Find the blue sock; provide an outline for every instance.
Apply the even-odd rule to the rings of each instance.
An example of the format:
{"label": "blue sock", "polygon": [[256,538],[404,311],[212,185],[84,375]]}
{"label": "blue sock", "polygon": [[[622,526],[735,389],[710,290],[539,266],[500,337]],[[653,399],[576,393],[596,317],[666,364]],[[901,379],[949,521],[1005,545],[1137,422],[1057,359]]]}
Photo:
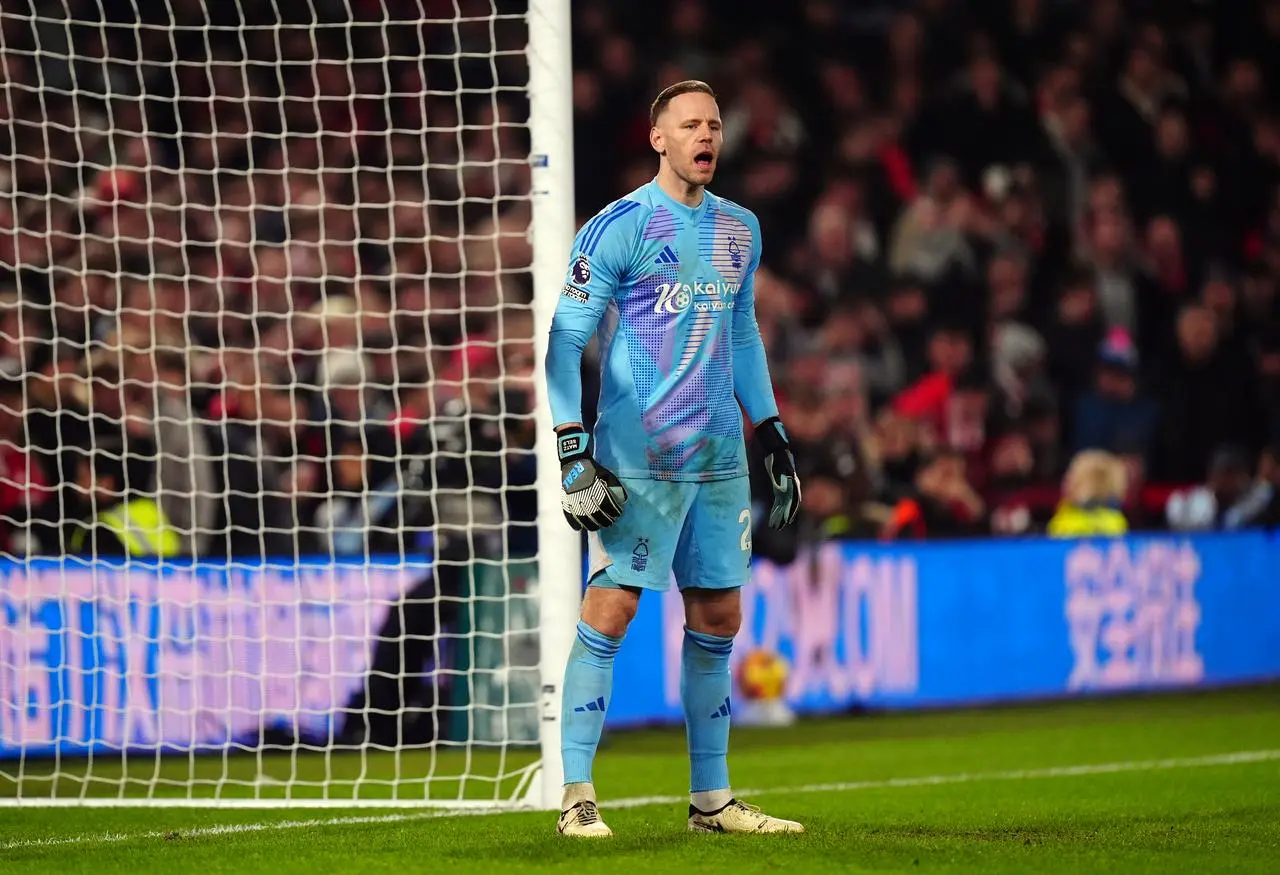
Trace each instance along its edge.
{"label": "blue sock", "polygon": [[562,754],[565,784],[590,782],[593,761],[604,725],[605,714],[611,695],[614,659],[623,639],[607,636],[580,620],[577,626],[577,634],[565,672],[562,705]]}
{"label": "blue sock", "polygon": [[730,720],[730,700],[731,690],[730,655],[734,638],[702,633],[686,628],[682,649],[681,696],[686,722],[690,763],[691,792],[696,793],[730,788],[727,759]]}

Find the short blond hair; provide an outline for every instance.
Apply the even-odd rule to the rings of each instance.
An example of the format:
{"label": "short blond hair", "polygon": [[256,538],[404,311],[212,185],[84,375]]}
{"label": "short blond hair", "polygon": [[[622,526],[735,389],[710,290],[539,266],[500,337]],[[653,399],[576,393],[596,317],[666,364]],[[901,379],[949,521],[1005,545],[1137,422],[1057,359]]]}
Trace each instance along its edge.
{"label": "short blond hair", "polygon": [[1123,462],[1114,454],[1100,450],[1087,450],[1079,453],[1073,458],[1064,477],[1063,490],[1065,501],[1075,505],[1123,500],[1128,488],[1128,474]]}
{"label": "short blond hair", "polygon": [[683,80],[667,87],[660,92],[651,105],[650,114],[651,127],[656,125],[659,118],[674,98],[684,94],[693,93],[704,93],[716,100],[716,94],[710,85],[700,80]]}

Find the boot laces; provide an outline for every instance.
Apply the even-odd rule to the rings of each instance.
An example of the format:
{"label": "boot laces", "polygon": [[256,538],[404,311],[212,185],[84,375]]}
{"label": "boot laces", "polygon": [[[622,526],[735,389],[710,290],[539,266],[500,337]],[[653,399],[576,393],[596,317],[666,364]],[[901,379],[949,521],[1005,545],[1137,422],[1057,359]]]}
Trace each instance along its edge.
{"label": "boot laces", "polygon": [[583,826],[589,826],[596,823],[600,820],[596,803],[589,801],[584,801],[579,803],[576,818],[579,824]]}

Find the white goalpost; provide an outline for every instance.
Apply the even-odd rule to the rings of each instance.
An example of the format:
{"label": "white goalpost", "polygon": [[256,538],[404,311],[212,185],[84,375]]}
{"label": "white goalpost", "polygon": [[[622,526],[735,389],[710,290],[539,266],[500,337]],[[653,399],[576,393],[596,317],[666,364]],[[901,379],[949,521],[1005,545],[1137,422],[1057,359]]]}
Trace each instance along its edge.
{"label": "white goalpost", "polygon": [[574,232],[570,0],[232,0],[16,0],[0,15],[0,395],[0,806],[107,806],[557,808],[560,794],[560,680],[573,638],[582,586],[581,542],[560,513],[557,461],[542,371],[546,337]]}
{"label": "white goalpost", "polygon": [[[542,369],[551,320],[561,289],[565,259],[576,230],[573,181],[573,122],[570,0],[530,0],[530,71],[532,166],[535,345],[539,379],[538,398],[546,399],[545,373]],[[538,463],[537,499],[541,552],[539,557],[541,662],[539,715],[542,761],[530,788],[529,800],[546,810],[559,810],[564,774],[560,757],[562,679],[576,633],[577,616],[582,596],[583,561],[580,536],[566,525],[561,507],[560,467],[549,404],[539,403],[536,409],[536,452]]]}

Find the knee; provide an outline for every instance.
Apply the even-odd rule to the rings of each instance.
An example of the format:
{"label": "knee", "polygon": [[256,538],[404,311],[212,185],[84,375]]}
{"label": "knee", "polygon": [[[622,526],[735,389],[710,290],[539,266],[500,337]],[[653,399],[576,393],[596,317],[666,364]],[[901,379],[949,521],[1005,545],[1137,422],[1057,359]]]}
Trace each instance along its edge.
{"label": "knee", "polygon": [[638,609],[638,594],[627,590],[596,587],[589,587],[583,603],[582,620],[594,629],[603,634],[615,638],[623,638]]}
{"label": "knee", "polygon": [[736,636],[741,626],[742,618],[740,600],[735,598],[719,598],[700,601],[688,606],[687,621],[689,628],[702,633],[728,638],[732,638]]}
{"label": "knee", "polygon": [[741,617],[739,613],[726,613],[706,618],[696,630],[709,634],[727,638],[732,638],[736,636],[741,626]]}

